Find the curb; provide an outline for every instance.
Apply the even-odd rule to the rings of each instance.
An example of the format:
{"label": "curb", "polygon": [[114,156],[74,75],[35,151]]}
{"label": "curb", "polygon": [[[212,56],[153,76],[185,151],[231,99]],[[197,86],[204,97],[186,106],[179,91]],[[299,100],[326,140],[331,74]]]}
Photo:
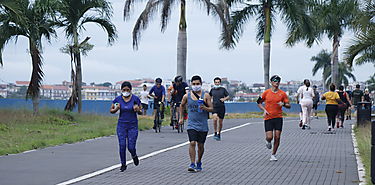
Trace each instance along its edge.
{"label": "curb", "polygon": [[354,152],[356,157],[358,173],[359,181],[359,185],[366,185],[365,173],[365,169],[361,159],[358,147],[357,140],[355,136],[354,129],[355,125],[353,123],[352,128],[352,134],[351,132],[354,149]]}

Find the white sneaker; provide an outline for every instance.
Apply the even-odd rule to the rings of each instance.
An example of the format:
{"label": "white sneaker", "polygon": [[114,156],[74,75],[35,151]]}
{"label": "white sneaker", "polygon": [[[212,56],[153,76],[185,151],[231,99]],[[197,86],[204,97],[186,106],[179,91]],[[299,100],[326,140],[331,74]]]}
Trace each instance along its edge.
{"label": "white sneaker", "polygon": [[271,155],[270,161],[277,161],[278,159],[274,156],[276,155]]}
{"label": "white sneaker", "polygon": [[270,141],[269,143],[266,139],[266,145],[267,149],[271,149],[272,147],[272,145]]}

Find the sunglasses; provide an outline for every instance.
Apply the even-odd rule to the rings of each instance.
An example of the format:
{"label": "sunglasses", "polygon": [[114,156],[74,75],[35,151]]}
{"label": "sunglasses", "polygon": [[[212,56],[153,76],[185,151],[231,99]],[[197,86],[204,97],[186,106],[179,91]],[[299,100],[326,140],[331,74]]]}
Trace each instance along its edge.
{"label": "sunglasses", "polygon": [[271,81],[273,82],[280,82],[281,80],[277,78],[276,78]]}

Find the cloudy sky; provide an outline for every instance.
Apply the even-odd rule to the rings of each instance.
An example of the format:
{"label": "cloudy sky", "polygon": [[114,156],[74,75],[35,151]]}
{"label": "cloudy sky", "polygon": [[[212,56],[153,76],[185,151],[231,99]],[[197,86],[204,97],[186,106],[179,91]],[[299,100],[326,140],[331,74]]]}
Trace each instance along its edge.
{"label": "cloudy sky", "polygon": [[[179,6],[174,7],[168,28],[163,34],[159,30],[160,16],[155,17],[147,30],[143,32],[139,49],[135,52],[132,47],[131,35],[133,26],[140,11],[144,8],[144,4],[136,5],[131,19],[126,22],[123,21],[123,12],[124,0],[111,0],[114,11],[112,19],[118,30],[118,39],[112,47],[107,45],[105,32],[99,27],[93,24],[86,25],[86,31],[81,33],[81,40],[87,36],[91,37],[90,43],[95,45],[94,49],[87,56],[82,58],[83,62],[83,81],[89,83],[114,82],[139,78],[150,78],[161,77],[165,79],[172,79],[176,73],[176,53]],[[190,77],[195,74],[201,75],[205,81],[210,81],[216,76],[239,80],[248,83],[263,82],[263,47],[255,42],[255,22],[249,23],[240,42],[234,50],[220,50],[218,42],[220,31],[219,22],[206,14],[205,9],[187,0],[188,47],[187,76]],[[279,74],[285,80],[302,80],[306,78],[320,80],[320,73],[313,78],[311,70],[314,63],[309,59],[324,49],[331,50],[331,42],[326,38],[321,43],[310,48],[305,47],[303,43],[297,45],[291,48],[285,46],[286,29],[280,20],[275,27],[271,44],[271,74]],[[28,44],[25,38],[20,37],[16,43],[10,42],[6,45],[3,54],[4,65],[0,70],[0,83],[11,82],[18,80],[29,80],[31,75],[31,60],[27,50]],[[64,80],[70,80],[70,56],[61,53],[59,49],[68,43],[63,32],[59,28],[57,39],[53,39],[50,44],[45,42],[43,47],[44,69],[45,77],[44,84],[60,83]],[[358,81],[365,81],[374,71],[373,65],[354,66],[354,73]],[[346,32],[341,43],[339,59],[343,59],[342,52],[350,44],[352,33]]]}

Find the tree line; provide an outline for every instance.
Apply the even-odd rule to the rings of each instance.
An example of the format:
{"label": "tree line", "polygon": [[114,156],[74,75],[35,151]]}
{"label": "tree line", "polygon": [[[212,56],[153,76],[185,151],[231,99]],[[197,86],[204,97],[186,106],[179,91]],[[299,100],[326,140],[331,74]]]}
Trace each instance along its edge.
{"label": "tree line", "polygon": [[[240,40],[242,35],[246,33],[245,27],[252,19],[256,21],[257,32],[253,33],[259,44],[263,44],[264,85],[268,88],[272,34],[275,30],[275,23],[278,15],[286,26],[288,32],[285,44],[291,47],[300,42],[304,42],[308,48],[320,43],[323,38],[328,38],[332,43],[332,51],[323,51],[310,59],[316,63],[312,71],[314,75],[321,69],[323,69],[322,77],[325,83],[348,84],[348,78],[356,79],[352,72],[353,64],[375,63],[375,0],[195,0],[199,5],[203,6],[208,15],[213,17],[220,22],[220,35],[219,46],[224,49],[234,49]],[[65,110],[71,110],[78,105],[78,112],[82,111],[82,99],[81,95],[82,79],[81,55],[85,55],[93,46],[88,43],[89,37],[82,39],[79,34],[85,31],[84,25],[88,23],[94,23],[101,27],[107,33],[108,43],[112,44],[117,38],[116,26],[111,22],[112,10],[111,4],[105,0],[0,0],[0,64],[3,64],[1,53],[7,43],[11,40],[21,36],[27,37],[29,44],[29,50],[32,63],[32,74],[26,97],[33,99],[34,112],[38,112],[39,93],[41,84],[43,78],[41,44],[43,39],[50,41],[52,37],[57,37],[55,29],[63,27],[68,44],[61,50],[71,56],[71,79],[73,83],[72,94],[66,105]],[[186,0],[147,0],[144,9],[139,15],[135,23],[132,34],[134,50],[138,49],[142,31],[146,30],[149,24],[155,16],[160,16],[160,31],[164,32],[167,28],[174,6],[179,7],[179,18],[177,48],[177,74],[186,79],[187,39],[187,29]],[[350,47],[344,49],[344,61],[339,61],[339,51],[341,39],[345,31],[351,31],[356,34]],[[145,1],[124,0],[124,20],[128,21],[133,12],[134,4]],[[367,83],[374,83],[375,73]]]}

